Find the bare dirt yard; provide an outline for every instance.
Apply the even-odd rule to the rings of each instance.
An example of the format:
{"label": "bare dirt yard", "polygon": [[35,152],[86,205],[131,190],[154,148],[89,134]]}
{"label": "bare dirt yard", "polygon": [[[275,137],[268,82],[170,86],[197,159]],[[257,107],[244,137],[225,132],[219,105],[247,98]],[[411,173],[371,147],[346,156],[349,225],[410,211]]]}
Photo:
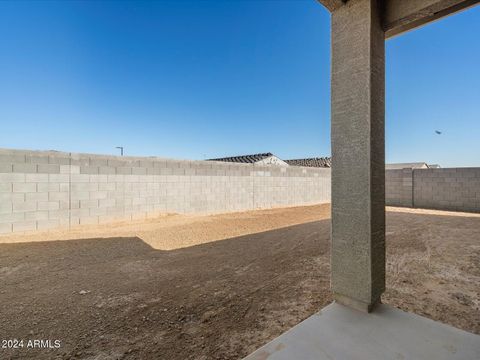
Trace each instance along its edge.
{"label": "bare dirt yard", "polygon": [[[61,340],[59,349],[0,349],[0,359],[239,359],[319,310],[332,300],[329,288],[329,256],[330,210],[328,205],[313,206],[198,217],[174,215],[143,221],[85,228],[67,232],[60,231],[31,235],[0,237],[0,339],[23,339],[26,347],[28,339]],[[389,304],[474,333],[480,334],[480,215],[390,208],[387,215],[387,290],[382,300]]]}

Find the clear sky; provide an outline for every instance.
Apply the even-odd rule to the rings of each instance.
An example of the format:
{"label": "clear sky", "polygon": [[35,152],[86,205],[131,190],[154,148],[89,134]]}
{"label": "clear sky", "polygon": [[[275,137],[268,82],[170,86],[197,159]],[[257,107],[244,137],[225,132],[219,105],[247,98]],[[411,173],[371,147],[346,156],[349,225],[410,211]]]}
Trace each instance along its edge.
{"label": "clear sky", "polygon": [[[173,0],[153,2],[12,2],[0,2],[0,147],[114,154],[116,146],[123,145],[127,155],[153,155],[166,157],[198,159],[270,151],[285,159],[330,155],[330,18],[328,12],[314,0],[270,1],[193,1]],[[480,6],[387,41],[386,153],[388,162],[424,161],[449,166],[480,166]]]}

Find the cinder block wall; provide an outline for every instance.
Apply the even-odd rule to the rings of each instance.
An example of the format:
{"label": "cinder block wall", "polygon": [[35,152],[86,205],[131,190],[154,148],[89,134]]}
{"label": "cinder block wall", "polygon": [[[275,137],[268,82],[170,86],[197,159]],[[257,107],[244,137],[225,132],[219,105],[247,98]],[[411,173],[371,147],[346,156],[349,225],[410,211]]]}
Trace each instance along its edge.
{"label": "cinder block wall", "polygon": [[[121,220],[140,219],[166,213],[194,213],[205,214],[287,206],[295,206],[330,202],[331,173],[329,169],[295,167],[259,166],[200,161],[182,161],[150,157],[124,157],[55,152],[47,152],[0,149],[0,234],[59,228],[68,228],[84,224],[95,224]],[[407,169],[386,171],[386,205],[461,211],[480,212],[480,168],[445,168],[441,169]]]}
{"label": "cinder block wall", "polygon": [[473,212],[480,212],[480,168],[442,168],[438,169],[416,169],[386,170],[386,204],[393,206],[403,206],[419,208]]}
{"label": "cinder block wall", "polygon": [[413,199],[415,207],[472,212],[480,212],[480,168],[443,168],[441,169],[419,169],[413,171],[414,195]]}
{"label": "cinder block wall", "polygon": [[385,176],[385,190],[386,204],[390,206],[394,206],[413,207],[413,176],[412,169],[400,169],[396,170],[387,170]]}
{"label": "cinder block wall", "polygon": [[330,170],[296,167],[259,166],[200,161],[181,161],[150,157],[123,157],[55,152],[44,152],[0,149],[0,233],[7,233],[72,227],[84,224],[95,224],[113,221],[152,217],[164,213],[216,213],[285,206],[292,206],[330,202]]}

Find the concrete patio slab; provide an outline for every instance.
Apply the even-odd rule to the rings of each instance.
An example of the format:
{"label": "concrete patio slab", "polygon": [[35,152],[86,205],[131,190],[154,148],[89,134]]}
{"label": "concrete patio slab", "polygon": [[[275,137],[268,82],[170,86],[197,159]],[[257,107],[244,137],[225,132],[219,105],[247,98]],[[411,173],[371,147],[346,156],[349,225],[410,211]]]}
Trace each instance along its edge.
{"label": "concrete patio slab", "polygon": [[245,358],[245,360],[350,360],[391,360],[407,359],[422,360],[451,360],[458,359],[467,360],[480,359],[480,336],[443,324],[381,304],[370,314],[360,312],[336,303],[332,303],[319,312],[310,317],[282,335]]}

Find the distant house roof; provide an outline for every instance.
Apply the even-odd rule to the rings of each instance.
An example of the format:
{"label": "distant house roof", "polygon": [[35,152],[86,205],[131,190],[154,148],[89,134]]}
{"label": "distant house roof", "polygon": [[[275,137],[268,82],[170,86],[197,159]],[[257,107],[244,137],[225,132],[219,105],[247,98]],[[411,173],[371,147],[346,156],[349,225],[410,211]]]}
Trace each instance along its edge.
{"label": "distant house roof", "polygon": [[411,169],[420,168],[429,168],[428,164],[424,162],[415,162],[413,163],[400,163],[386,164],[386,169],[394,169],[413,168]]}
{"label": "distant house roof", "polygon": [[269,157],[274,156],[272,153],[258,153],[260,154],[243,155],[228,157],[209,159],[206,161],[218,161],[227,162],[246,163],[255,163],[263,160]]}
{"label": "distant house roof", "polygon": [[283,160],[287,163],[292,166],[314,167],[330,168],[331,166],[331,158],[329,157],[316,157],[314,158],[295,159],[287,160]]}
{"label": "distant house roof", "polygon": [[[269,153],[262,153],[236,156],[219,158],[209,159],[206,161],[234,162],[232,163],[248,163],[252,164],[260,162],[268,158],[274,157],[277,163],[285,164],[285,163],[291,166],[314,167],[321,168],[330,168],[332,162],[331,157],[320,157],[296,159],[284,160],[279,159],[273,153],[267,152]],[[410,168],[414,169],[421,168],[434,168],[441,167],[438,165],[429,165],[424,162],[413,162],[411,163],[394,163],[385,165],[386,169],[399,169]]]}

